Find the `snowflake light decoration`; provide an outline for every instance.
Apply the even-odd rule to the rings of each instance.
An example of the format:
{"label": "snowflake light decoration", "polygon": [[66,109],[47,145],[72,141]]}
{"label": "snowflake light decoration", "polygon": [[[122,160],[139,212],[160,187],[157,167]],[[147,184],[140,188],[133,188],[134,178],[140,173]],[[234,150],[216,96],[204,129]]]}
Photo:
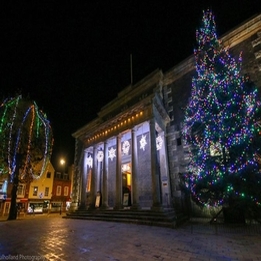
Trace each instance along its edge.
{"label": "snowflake light decoration", "polygon": [[161,136],[158,136],[156,139],[156,144],[157,150],[160,150],[162,148],[163,140]]}
{"label": "snowflake light decoration", "polygon": [[99,152],[98,150],[97,157],[98,162],[102,162],[104,157],[104,154],[102,150],[100,150]]}
{"label": "snowflake light decoration", "polygon": [[142,138],[140,140],[140,149],[144,149],[142,150],[145,151],[145,147],[147,143],[146,140],[146,135],[142,135]]}
{"label": "snowflake light decoration", "polygon": [[116,153],[116,148],[115,150],[112,146],[108,152],[109,156],[108,156],[111,160],[112,162],[113,160],[116,156],[115,151]]}
{"label": "snowflake light decoration", "polygon": [[125,140],[127,141],[124,141],[122,146],[122,150],[125,155],[128,155],[129,153],[130,145],[129,141]]}
{"label": "snowflake light decoration", "polygon": [[122,167],[122,171],[125,172],[130,172],[131,170],[130,165],[128,164],[123,164]]}
{"label": "snowflake light decoration", "polygon": [[90,168],[92,168],[93,162],[93,160],[90,154],[87,159],[87,166]]}

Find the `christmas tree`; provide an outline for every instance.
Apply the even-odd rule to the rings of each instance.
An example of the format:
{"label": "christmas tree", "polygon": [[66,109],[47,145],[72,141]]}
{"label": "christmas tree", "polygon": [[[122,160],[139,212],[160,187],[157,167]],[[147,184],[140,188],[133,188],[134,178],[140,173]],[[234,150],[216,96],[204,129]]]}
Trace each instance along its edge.
{"label": "christmas tree", "polygon": [[238,59],[233,58],[229,53],[228,48],[224,48],[217,37],[214,16],[211,10],[203,11],[202,26],[196,32],[197,47],[194,51],[196,66],[196,75],[192,80],[192,86],[191,97],[185,111],[183,134],[185,143],[189,146],[190,162],[188,168],[188,173],[184,176],[186,187],[190,190],[193,200],[201,206],[228,206],[245,205],[257,206],[261,204],[261,175],[259,169],[259,144],[260,138],[259,132],[260,128],[258,120],[260,103],[257,97],[257,90],[254,85],[246,75],[242,75],[241,70],[242,58],[240,54]]}

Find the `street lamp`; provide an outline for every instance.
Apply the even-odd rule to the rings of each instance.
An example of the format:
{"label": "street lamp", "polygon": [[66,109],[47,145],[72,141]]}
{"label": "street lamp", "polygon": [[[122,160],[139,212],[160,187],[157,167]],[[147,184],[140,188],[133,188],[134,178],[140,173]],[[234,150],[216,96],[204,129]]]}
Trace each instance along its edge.
{"label": "street lamp", "polygon": [[60,160],[60,163],[62,166],[65,165],[66,162],[65,161],[62,157]]}
{"label": "street lamp", "polygon": [[[65,161],[62,157],[60,160],[61,167],[62,166],[64,172],[64,166],[66,162]],[[62,206],[63,202],[61,198],[60,209],[60,216],[62,211]]]}

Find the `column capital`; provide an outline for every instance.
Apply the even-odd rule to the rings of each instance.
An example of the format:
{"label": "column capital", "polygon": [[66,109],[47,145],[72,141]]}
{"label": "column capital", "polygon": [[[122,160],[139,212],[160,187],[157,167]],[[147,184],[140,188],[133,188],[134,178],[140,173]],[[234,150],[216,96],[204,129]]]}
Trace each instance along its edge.
{"label": "column capital", "polygon": [[137,130],[137,126],[135,126],[131,129],[132,130],[130,131],[135,133]]}

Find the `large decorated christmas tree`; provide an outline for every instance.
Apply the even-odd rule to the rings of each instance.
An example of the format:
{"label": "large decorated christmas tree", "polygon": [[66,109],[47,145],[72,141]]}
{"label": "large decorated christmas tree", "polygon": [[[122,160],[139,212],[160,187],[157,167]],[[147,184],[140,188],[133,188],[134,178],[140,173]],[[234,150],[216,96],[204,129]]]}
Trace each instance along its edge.
{"label": "large decorated christmas tree", "polygon": [[259,112],[260,103],[257,97],[257,90],[247,75],[242,75],[241,68],[242,60],[241,53],[237,60],[231,56],[228,49],[223,47],[216,34],[216,26],[213,13],[208,10],[203,12],[202,26],[196,32],[197,47],[194,51],[196,66],[196,75],[192,81],[191,97],[185,111],[185,116],[183,133],[185,142],[189,147],[190,162],[188,168],[188,173],[184,176],[186,187],[190,190],[193,200],[198,204],[204,206],[224,206],[245,208],[259,206],[261,202],[261,176],[259,162],[260,157]]}

